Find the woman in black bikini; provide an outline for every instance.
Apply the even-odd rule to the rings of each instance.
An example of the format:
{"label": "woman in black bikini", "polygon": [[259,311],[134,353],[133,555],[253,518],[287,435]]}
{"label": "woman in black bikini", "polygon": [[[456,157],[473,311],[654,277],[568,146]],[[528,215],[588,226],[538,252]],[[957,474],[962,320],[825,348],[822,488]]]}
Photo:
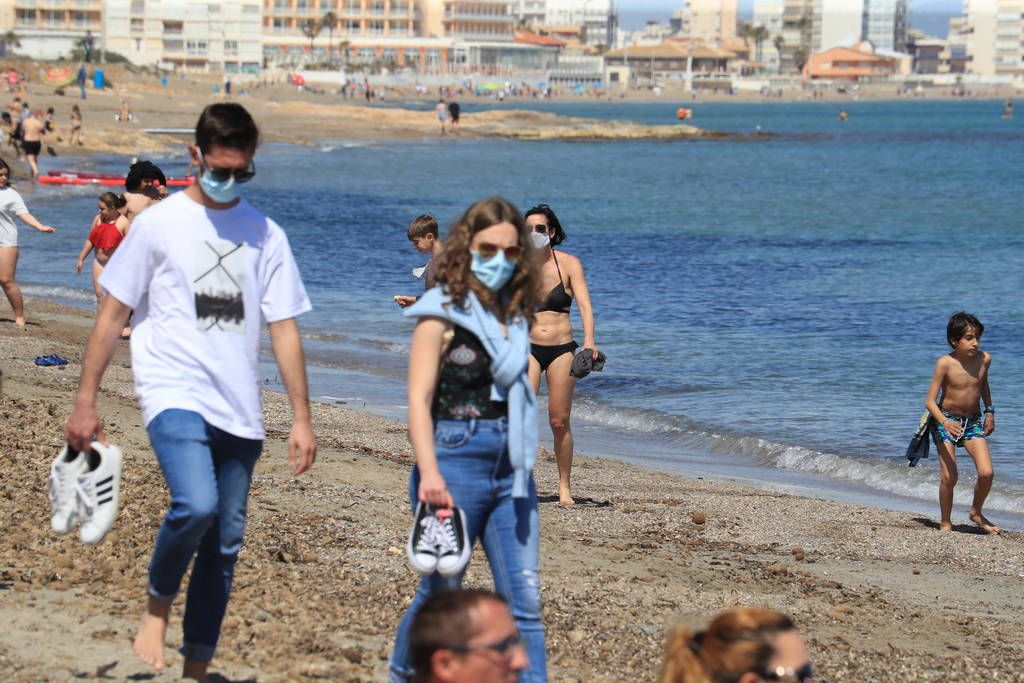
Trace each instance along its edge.
{"label": "woman in black bikini", "polygon": [[570,489],[570,477],[573,454],[573,439],[569,422],[576,379],[570,375],[572,361],[579,344],[574,340],[570,316],[571,300],[576,299],[581,316],[584,336],[582,347],[596,351],[594,318],[587,285],[580,259],[552,248],[565,240],[566,234],[553,210],[547,204],[541,204],[526,212],[527,227],[536,234],[534,240],[543,261],[540,278],[540,302],[531,331],[531,357],[529,361],[529,375],[535,391],[539,391],[542,373],[547,377],[549,423],[554,437],[554,446],[559,473],[559,500],[562,505],[574,505]]}

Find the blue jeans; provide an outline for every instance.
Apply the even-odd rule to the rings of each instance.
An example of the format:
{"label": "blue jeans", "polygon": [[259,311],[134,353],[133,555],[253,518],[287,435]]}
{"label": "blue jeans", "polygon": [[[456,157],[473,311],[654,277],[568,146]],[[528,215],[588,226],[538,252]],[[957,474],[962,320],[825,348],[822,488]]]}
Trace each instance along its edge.
{"label": "blue jeans", "polygon": [[[544,628],[541,619],[539,580],[539,516],[534,482],[531,475],[528,498],[512,499],[513,472],[508,456],[507,419],[494,420],[438,420],[435,426],[435,444],[439,468],[456,505],[464,511],[468,525],[467,534],[471,544],[480,539],[491,568],[496,591],[508,602],[512,615],[525,642],[529,665],[520,676],[521,682],[542,683],[547,682]],[[390,682],[404,682],[413,673],[409,650],[409,635],[413,619],[418,609],[432,594],[461,586],[464,573],[447,579],[436,573],[422,578],[413,600],[400,624],[390,663]],[[414,509],[418,496],[419,473],[414,467],[410,480],[410,496]]]}
{"label": "blue jeans", "polygon": [[235,563],[242,542],[246,518],[247,500],[253,469],[262,449],[262,441],[237,437],[208,424],[198,412],[170,408],[160,413],[149,423],[147,430],[171,496],[171,504],[158,533],[149,569],[149,597],[167,605],[174,601],[193,554],[195,559],[186,599],[183,628],[184,641],[181,651],[186,658],[198,661],[211,661],[215,650],[232,583]]}

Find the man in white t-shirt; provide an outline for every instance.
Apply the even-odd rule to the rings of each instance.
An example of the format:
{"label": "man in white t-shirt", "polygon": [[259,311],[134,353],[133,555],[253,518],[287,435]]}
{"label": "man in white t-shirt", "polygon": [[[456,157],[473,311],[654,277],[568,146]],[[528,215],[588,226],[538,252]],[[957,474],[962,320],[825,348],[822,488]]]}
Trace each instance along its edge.
{"label": "man in white t-shirt", "polygon": [[295,317],[311,308],[285,234],[280,227],[236,195],[239,186],[255,174],[253,160],[260,133],[248,112],[238,104],[222,103],[206,106],[196,126],[196,144],[189,147],[201,170],[198,183],[141,213],[105,269],[100,281],[107,293],[88,343],[75,405],[66,428],[67,441],[77,451],[87,450],[92,438],[104,441],[103,427],[95,406],[96,392],[130,310],[135,308],[135,328],[131,340],[132,364],[137,394],[152,445],[170,491],[171,505],[158,534],[149,569],[148,605],[133,646],[138,656],[158,670],[165,667],[164,640],[171,606],[191,559],[196,556],[186,600],[183,630],[184,677],[204,681],[217,642],[243,533],[249,484],[264,438],[258,365],[261,318],[265,319],[280,373],[292,405],[294,420],[288,441],[290,468],[296,476],[311,467],[317,445],[311,424],[303,352]]}

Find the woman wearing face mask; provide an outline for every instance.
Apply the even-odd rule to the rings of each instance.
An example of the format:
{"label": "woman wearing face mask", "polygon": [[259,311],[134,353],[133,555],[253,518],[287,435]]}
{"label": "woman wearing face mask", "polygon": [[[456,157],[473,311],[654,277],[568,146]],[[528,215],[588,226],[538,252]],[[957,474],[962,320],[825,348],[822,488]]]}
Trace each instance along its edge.
{"label": "woman wearing face mask", "polygon": [[549,424],[552,431],[559,474],[559,500],[561,505],[573,505],[576,501],[571,497],[570,479],[574,448],[570,419],[576,378],[570,375],[573,358],[579,345],[573,338],[570,310],[573,299],[577,300],[584,333],[583,348],[592,350],[594,360],[598,355],[593,311],[581,261],[576,257],[553,248],[564,241],[566,234],[553,210],[545,203],[528,210],[525,219],[535,246],[540,251],[541,271],[539,278],[539,304],[534,325],[531,330],[531,356],[529,364],[530,379],[535,392],[539,391],[542,374],[547,378]]}
{"label": "woman wearing face mask", "polygon": [[[508,601],[530,661],[519,681],[546,681],[544,630],[541,622],[539,584],[539,521],[532,469],[537,451],[536,398],[528,380],[529,326],[533,316],[536,291],[534,254],[528,231],[518,209],[500,197],[477,201],[453,226],[438,262],[435,286],[404,313],[418,319],[412,339],[408,380],[409,434],[416,461],[410,483],[410,496],[415,507],[417,501],[440,507],[458,506],[466,515],[466,537],[470,547],[479,538],[490,563],[497,592]],[[447,579],[436,573],[422,578],[416,594],[400,626],[390,664],[390,681],[406,681],[413,672],[409,651],[409,629],[417,609],[432,593],[459,586],[464,572]]]}
{"label": "woman wearing face mask", "polygon": [[780,681],[787,683],[813,683],[812,669],[803,641],[792,620],[783,614],[771,610],[751,608],[739,608],[719,614],[703,631],[694,632],[680,627],[669,634],[660,683],[756,683]]}

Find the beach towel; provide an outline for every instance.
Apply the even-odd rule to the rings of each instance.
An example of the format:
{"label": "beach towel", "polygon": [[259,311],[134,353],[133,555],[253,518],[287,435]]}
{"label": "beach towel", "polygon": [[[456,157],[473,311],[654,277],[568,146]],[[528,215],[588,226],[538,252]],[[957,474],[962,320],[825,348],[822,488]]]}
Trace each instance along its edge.
{"label": "beach towel", "polygon": [[921,418],[919,426],[908,446],[906,453],[906,457],[909,462],[909,467],[915,467],[920,460],[928,456],[930,436],[935,423],[934,419],[928,411],[925,411]]}
{"label": "beach towel", "polygon": [[601,351],[598,352],[596,361],[593,357],[593,349],[583,348],[576,353],[571,364],[570,375],[579,379],[586,377],[592,371],[602,371],[606,361],[606,355]]}

